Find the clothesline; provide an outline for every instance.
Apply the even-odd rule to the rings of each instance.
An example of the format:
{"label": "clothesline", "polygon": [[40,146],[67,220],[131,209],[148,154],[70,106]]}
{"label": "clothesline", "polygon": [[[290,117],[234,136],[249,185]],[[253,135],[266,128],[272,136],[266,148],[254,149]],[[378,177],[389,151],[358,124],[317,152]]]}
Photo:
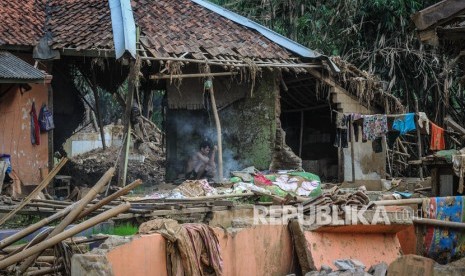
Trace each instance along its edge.
{"label": "clothesline", "polygon": [[415,113],[413,114],[418,115],[420,114],[418,113],[413,112],[401,114],[364,114],[356,112],[345,112],[347,113],[337,111],[337,110],[332,109],[333,112],[341,114],[359,114],[365,116],[379,116],[394,117],[401,117],[406,115],[407,114]]}

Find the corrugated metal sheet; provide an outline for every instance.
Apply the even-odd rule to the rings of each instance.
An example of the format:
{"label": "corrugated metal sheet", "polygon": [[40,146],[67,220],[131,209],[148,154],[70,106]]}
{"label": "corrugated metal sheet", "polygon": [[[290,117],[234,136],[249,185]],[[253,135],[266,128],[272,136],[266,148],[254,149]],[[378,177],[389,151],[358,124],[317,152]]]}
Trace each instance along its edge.
{"label": "corrugated metal sheet", "polygon": [[3,79],[13,80],[17,79],[18,80],[45,80],[46,74],[38,69],[37,69],[28,63],[8,52],[0,51],[0,81]]}

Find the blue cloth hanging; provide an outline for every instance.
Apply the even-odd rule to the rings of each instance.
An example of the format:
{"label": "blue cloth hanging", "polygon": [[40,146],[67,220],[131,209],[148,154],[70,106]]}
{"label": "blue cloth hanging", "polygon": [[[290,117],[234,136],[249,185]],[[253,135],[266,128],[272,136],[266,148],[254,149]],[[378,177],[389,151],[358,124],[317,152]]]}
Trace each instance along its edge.
{"label": "blue cloth hanging", "polygon": [[415,115],[415,113],[407,113],[402,117],[395,119],[393,123],[393,129],[399,131],[401,135],[403,135],[410,131],[415,130],[416,130],[415,119],[414,121]]}

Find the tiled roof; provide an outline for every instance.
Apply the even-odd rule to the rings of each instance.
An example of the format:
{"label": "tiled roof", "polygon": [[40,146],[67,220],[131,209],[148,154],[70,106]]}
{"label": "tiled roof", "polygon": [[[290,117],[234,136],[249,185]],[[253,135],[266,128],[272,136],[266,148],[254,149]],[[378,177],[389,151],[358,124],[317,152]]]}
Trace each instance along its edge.
{"label": "tiled roof", "polygon": [[38,41],[43,34],[43,28],[45,20],[45,6],[44,4],[46,0],[23,0],[19,1],[7,0],[0,0],[0,45],[11,45],[32,46],[36,45]]}
{"label": "tiled roof", "polygon": [[[177,54],[191,53],[194,57],[203,59],[202,53],[215,57],[219,55],[226,55],[239,57],[276,58],[284,59],[292,56],[286,49],[274,43],[256,31],[240,25],[189,0],[132,0],[136,22],[141,28],[144,44],[152,54],[158,57],[164,57]],[[24,0],[20,1],[0,0],[0,16],[2,24],[0,26],[0,44],[35,45],[42,34],[41,27],[45,22],[43,14],[47,9],[50,13],[47,28],[52,34],[51,47],[57,49],[70,48],[79,50],[84,49],[113,49],[113,41],[110,11],[108,1],[100,0],[48,0],[48,10],[43,3],[47,0]]]}
{"label": "tiled roof", "polygon": [[113,49],[113,39],[110,12],[108,1],[102,0],[52,0],[50,4],[51,10],[51,18],[48,27],[52,34],[52,47],[56,49],[71,48],[79,50],[86,49]]}
{"label": "tiled roof", "polygon": [[194,55],[206,52],[213,56],[224,55],[266,58],[286,58],[291,55],[284,49],[258,33],[223,17],[189,0],[160,0],[156,1],[146,0],[137,0],[133,8],[136,15],[136,23],[141,26],[142,33],[147,36],[148,40],[147,46],[155,56],[165,56],[172,54],[194,53]]}
{"label": "tiled roof", "polygon": [[16,80],[25,81],[32,81],[43,80],[46,78],[46,74],[28,63],[8,52],[0,51],[0,82],[5,80],[12,81]]}

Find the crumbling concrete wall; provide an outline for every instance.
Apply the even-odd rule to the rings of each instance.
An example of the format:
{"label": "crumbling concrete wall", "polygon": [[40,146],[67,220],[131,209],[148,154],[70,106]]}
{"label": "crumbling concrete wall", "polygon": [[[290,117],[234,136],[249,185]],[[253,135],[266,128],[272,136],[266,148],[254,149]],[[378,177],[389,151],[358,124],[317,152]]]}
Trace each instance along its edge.
{"label": "crumbling concrete wall", "polygon": [[[42,103],[48,105],[48,94],[49,84],[30,84],[32,90],[25,92],[20,90],[19,85],[14,85],[2,98],[0,102],[0,154],[7,154],[11,155],[11,162],[13,170],[16,172],[24,185],[36,185],[40,183],[41,179],[41,169],[44,176],[48,173],[48,163],[49,159],[48,154],[48,133],[40,133],[40,145],[31,145],[31,118],[30,114],[32,103],[35,102],[36,111],[38,117]],[[2,85],[2,91],[6,89],[11,84]]]}
{"label": "crumbling concrete wall", "polygon": [[[276,118],[276,103],[279,90],[276,73],[268,71],[262,73],[262,77],[257,77],[254,89],[250,90],[250,83],[246,86],[236,80],[230,82],[230,93],[243,93],[244,97],[236,100],[224,106],[219,106],[219,115],[222,129],[223,147],[223,164],[225,176],[232,170],[238,170],[248,166],[254,166],[260,170],[268,170],[275,147],[277,123]],[[216,129],[212,111],[207,109],[196,110],[169,109],[167,115],[166,129],[167,153],[167,179],[174,179],[177,173],[181,173],[188,157],[196,151],[202,139],[207,137],[216,145]],[[177,91],[172,84],[167,93],[183,93],[184,90],[195,91],[203,94],[203,83],[198,82],[190,82],[188,87],[183,83]],[[216,87],[223,87],[214,82],[214,86],[216,98],[221,97],[221,93],[217,92]],[[182,106],[189,106],[188,99],[184,99],[188,103],[183,103]]]}
{"label": "crumbling concrete wall", "polygon": [[232,170],[234,166],[243,167],[254,165],[259,170],[268,169],[270,164],[274,149],[276,128],[277,124],[275,116],[276,110],[275,104],[279,89],[276,73],[265,71],[260,79],[258,78],[253,92],[248,91],[246,99],[235,103],[220,113],[223,127],[223,134],[227,143],[223,148],[229,150],[234,157],[231,168]]}
{"label": "crumbling concrete wall", "polygon": [[[363,143],[360,136],[358,142],[354,142],[354,156],[355,180],[359,183],[369,185],[373,182],[380,183],[379,180],[385,177],[386,159],[386,154],[384,144],[382,153],[374,153],[371,140],[365,143]],[[337,108],[339,112],[348,113],[373,114],[373,110],[369,109],[364,106],[355,98],[341,91],[333,89],[331,94],[333,103],[337,104]],[[342,163],[344,171],[343,176],[344,181],[351,181],[354,179],[352,173],[352,164],[351,143],[349,143],[349,147],[343,150]]]}

